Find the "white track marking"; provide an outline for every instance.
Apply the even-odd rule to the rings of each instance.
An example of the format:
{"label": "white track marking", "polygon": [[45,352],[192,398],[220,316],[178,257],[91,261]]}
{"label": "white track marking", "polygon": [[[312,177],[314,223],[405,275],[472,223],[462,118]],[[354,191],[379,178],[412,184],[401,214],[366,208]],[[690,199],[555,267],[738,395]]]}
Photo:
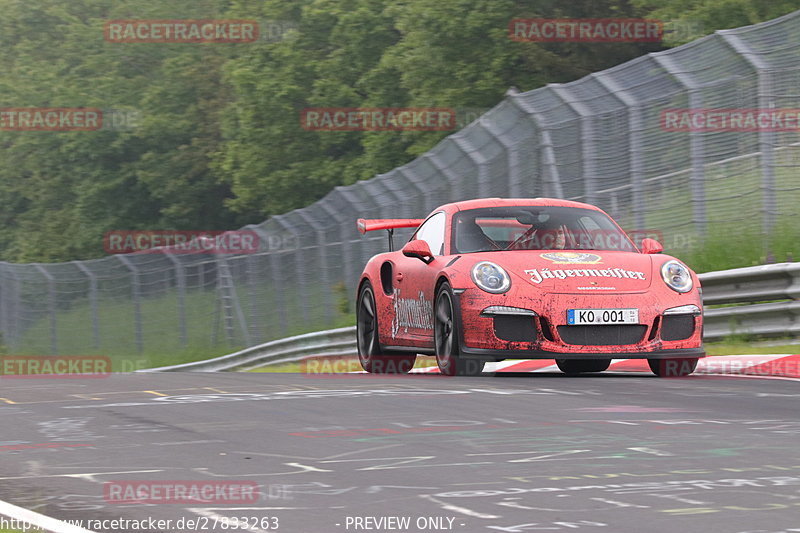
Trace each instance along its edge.
{"label": "white track marking", "polygon": [[420,497],[440,505],[442,509],[460,513],[468,516],[485,519],[496,519],[502,517],[495,515],[482,513],[441,501],[430,495],[420,495]]}
{"label": "white track marking", "polygon": [[85,479],[90,481],[97,482],[94,478],[95,476],[123,474],[142,473],[150,473],[163,472],[163,470],[135,470],[133,471],[107,472],[86,473],[70,474],[35,475],[18,476],[8,477],[0,477],[0,481],[7,480],[35,479],[48,478],[58,478],[62,477],[71,478]]}

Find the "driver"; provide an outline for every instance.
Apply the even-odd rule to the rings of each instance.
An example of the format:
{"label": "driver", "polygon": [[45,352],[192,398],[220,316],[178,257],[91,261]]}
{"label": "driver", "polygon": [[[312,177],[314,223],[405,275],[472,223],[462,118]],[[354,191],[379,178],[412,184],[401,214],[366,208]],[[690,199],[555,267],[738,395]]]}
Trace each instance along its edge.
{"label": "driver", "polygon": [[567,232],[565,228],[562,224],[542,224],[538,226],[533,226],[528,230],[516,241],[508,248],[518,250],[562,250],[567,248]]}

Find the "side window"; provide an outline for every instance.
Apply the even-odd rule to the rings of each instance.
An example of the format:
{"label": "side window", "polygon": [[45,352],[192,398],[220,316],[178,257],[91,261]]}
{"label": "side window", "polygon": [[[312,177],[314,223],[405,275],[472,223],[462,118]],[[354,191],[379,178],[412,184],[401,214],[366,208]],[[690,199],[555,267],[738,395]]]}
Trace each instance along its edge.
{"label": "side window", "polygon": [[416,232],[415,239],[419,240],[423,240],[427,242],[433,255],[442,255],[444,250],[444,239],[446,215],[440,212],[434,215],[425,222]]}

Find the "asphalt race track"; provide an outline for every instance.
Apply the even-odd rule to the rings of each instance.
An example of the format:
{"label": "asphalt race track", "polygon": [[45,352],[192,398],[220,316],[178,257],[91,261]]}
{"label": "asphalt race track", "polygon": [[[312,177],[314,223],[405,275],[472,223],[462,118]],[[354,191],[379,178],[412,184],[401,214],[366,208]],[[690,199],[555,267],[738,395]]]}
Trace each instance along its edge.
{"label": "asphalt race track", "polygon": [[[387,377],[365,375],[313,376],[294,374],[119,374],[100,379],[4,379],[0,396],[0,499],[63,520],[183,520],[180,527],[90,528],[99,531],[277,531],[295,533],[386,531],[526,532],[535,531],[692,533],[786,532],[800,529],[800,385],[796,380],[694,375],[684,379],[661,379],[648,375],[602,374],[575,378],[553,373],[508,374],[475,378],[450,378],[434,375]],[[154,504],[141,501],[118,503],[103,494],[108,482],[168,482],[178,480],[257,483],[257,501],[241,506],[212,501]]]}

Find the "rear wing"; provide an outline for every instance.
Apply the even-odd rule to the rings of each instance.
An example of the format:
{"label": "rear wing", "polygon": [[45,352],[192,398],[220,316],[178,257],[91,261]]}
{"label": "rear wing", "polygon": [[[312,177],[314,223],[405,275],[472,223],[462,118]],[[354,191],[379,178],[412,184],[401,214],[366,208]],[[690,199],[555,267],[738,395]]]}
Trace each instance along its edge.
{"label": "rear wing", "polygon": [[416,228],[424,222],[424,219],[357,219],[357,226],[358,230],[362,235],[369,231],[383,230],[387,230],[389,242],[389,251],[394,251],[393,236],[395,228]]}

